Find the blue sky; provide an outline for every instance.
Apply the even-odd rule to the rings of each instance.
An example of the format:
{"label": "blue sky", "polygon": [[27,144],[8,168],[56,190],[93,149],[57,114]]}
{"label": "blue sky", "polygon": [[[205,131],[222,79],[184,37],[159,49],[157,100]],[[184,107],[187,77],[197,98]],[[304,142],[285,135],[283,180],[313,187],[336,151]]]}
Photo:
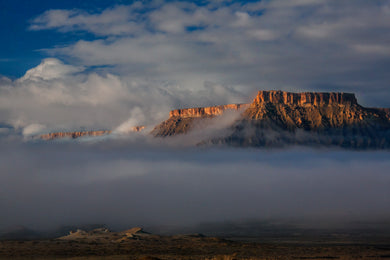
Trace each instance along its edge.
{"label": "blue sky", "polygon": [[[30,25],[31,20],[46,11],[52,9],[77,9],[84,10],[91,13],[95,13],[116,5],[126,5],[131,4],[135,1],[125,0],[88,0],[84,1],[78,0],[60,0],[56,1],[44,0],[40,1],[34,0],[0,0],[0,29],[4,36],[6,35],[0,43],[0,74],[13,78],[20,77],[30,68],[36,66],[40,63],[41,59],[47,56],[40,50],[52,47],[56,45],[65,45],[70,44],[80,39],[92,39],[97,38],[92,34],[86,33],[81,31],[65,34],[54,31],[32,31],[28,29]],[[191,1],[196,2],[200,5],[204,5],[205,1]],[[253,1],[243,1],[247,3]]]}
{"label": "blue sky", "polygon": [[37,1],[21,0],[0,0],[0,30],[4,36],[0,44],[0,74],[12,77],[20,77],[30,68],[38,65],[43,57],[47,57],[40,50],[45,48],[49,48],[56,45],[65,45],[73,42],[81,38],[86,39],[93,37],[93,35],[89,35],[81,32],[76,33],[64,34],[53,31],[32,31],[28,29],[31,19],[50,9],[81,9],[96,12],[111,6],[116,3],[121,4],[130,3],[134,1],[124,1],[94,0],[90,1],[72,0],[67,1],[65,0],[52,1],[48,0]]}

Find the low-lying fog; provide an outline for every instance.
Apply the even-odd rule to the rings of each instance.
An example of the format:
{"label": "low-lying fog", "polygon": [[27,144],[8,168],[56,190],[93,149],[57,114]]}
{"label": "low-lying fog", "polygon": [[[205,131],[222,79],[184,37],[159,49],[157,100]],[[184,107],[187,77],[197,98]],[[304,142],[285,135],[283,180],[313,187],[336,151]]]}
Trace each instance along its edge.
{"label": "low-lying fog", "polygon": [[390,152],[360,152],[336,150],[313,150],[298,148],[283,150],[220,148],[167,148],[162,145],[138,144],[119,139],[92,143],[88,142],[38,143],[1,141],[0,150],[0,230],[17,225],[23,225],[35,229],[49,229],[64,225],[103,223],[118,229],[136,226],[160,225],[187,226],[205,222],[237,221],[251,219],[265,220],[274,219],[292,219],[317,225],[339,224],[350,221],[381,221],[390,217]]}

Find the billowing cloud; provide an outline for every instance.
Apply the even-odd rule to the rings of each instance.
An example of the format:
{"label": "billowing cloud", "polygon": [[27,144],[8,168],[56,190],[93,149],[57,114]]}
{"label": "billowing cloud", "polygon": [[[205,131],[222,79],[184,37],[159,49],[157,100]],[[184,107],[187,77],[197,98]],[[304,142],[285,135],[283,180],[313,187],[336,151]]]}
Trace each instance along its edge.
{"label": "billowing cloud", "polygon": [[[79,10],[49,10],[32,20],[31,28],[35,30],[54,29],[64,32],[75,30],[83,30],[96,34],[100,38],[93,40],[80,40],[65,47],[54,47],[46,51],[52,56],[60,55],[80,66],[108,66],[106,70],[114,74],[124,75],[142,79],[151,78],[160,82],[174,82],[181,89],[201,89],[205,81],[238,87],[244,95],[249,96],[259,89],[278,89],[294,91],[303,90],[356,92],[364,105],[377,106],[389,106],[389,97],[385,90],[388,86],[389,78],[386,68],[390,62],[388,48],[390,25],[389,2],[380,0],[370,1],[339,1],[303,0],[283,1],[276,0],[245,3],[211,1],[204,6],[189,2],[147,3],[113,7],[97,13],[89,13]],[[118,27],[129,30],[114,29]]]}
{"label": "billowing cloud", "polygon": [[[37,129],[44,131],[87,129],[116,129],[120,132],[127,132],[133,127],[140,124],[152,127],[168,117],[169,110],[182,106],[211,105],[215,102],[226,103],[247,101],[245,97],[237,90],[232,87],[206,82],[199,88],[193,90],[186,88],[180,88],[177,84],[135,77],[121,76],[106,72],[84,71],[84,67],[66,64],[56,58],[44,59],[37,67],[31,69],[21,78],[14,81],[4,78],[3,83],[0,87],[0,113],[2,117],[1,122],[10,124],[17,128],[24,128],[23,133],[30,136]],[[31,126],[46,126],[44,127],[34,128]]]}
{"label": "billowing cloud", "polygon": [[132,128],[136,126],[144,126],[145,122],[146,124],[144,115],[142,111],[139,107],[135,107],[131,112],[130,114],[130,118],[124,122],[115,129],[114,128],[114,133],[125,133],[125,134],[133,131]]}
{"label": "billowing cloud", "polygon": [[27,71],[24,76],[19,79],[20,82],[27,81],[32,81],[49,80],[63,78],[69,75],[79,72],[83,71],[85,69],[82,67],[77,67],[69,65],[65,65],[62,61],[54,58],[47,58],[42,61],[39,65]]}
{"label": "billowing cloud", "polygon": [[22,134],[26,137],[31,136],[35,134],[37,134],[41,132],[45,129],[45,126],[40,124],[31,124],[25,127],[24,128]]}
{"label": "billowing cloud", "polygon": [[80,32],[84,30],[99,35],[121,35],[126,34],[126,35],[134,33],[141,29],[135,20],[137,18],[133,10],[142,6],[141,2],[137,2],[130,6],[117,6],[107,9],[100,13],[95,14],[80,10],[50,10],[35,18],[31,22],[30,30],[57,29],[63,32],[67,32],[76,30]]}

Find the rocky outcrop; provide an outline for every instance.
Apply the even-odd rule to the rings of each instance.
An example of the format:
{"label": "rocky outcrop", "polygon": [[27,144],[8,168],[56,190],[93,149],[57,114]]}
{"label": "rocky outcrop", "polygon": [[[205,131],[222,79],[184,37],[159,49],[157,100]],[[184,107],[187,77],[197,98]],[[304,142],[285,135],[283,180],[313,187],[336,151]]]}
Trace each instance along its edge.
{"label": "rocky outcrop", "polygon": [[109,134],[113,131],[107,130],[102,130],[98,131],[85,131],[65,132],[57,132],[40,135],[40,139],[47,140],[51,140],[61,138],[71,138],[73,139],[86,136],[100,136]]}
{"label": "rocky outcrop", "polygon": [[131,131],[134,132],[140,132],[145,129],[145,126],[135,126],[131,128]]}
{"label": "rocky outcrop", "polygon": [[[37,138],[45,140],[50,140],[64,138],[70,138],[74,139],[82,137],[91,136],[99,136],[108,135],[112,133],[112,131],[110,130],[99,130],[95,131],[84,131],[64,132],[55,132],[41,135]],[[144,130],[146,126],[135,126],[131,128],[129,132],[140,132]]]}
{"label": "rocky outcrop", "polygon": [[[195,128],[202,130],[196,136],[204,134],[203,129],[210,135],[210,130],[221,129],[217,127],[206,128],[217,121],[213,120],[229,111],[237,112],[233,118],[235,121],[222,124],[225,129],[228,124],[228,128],[215,134],[206,136],[201,144],[225,144],[239,146],[278,147],[287,145],[322,146],[335,146],[362,149],[366,148],[379,149],[390,149],[390,108],[366,108],[359,105],[354,94],[333,92],[328,93],[314,92],[295,93],[282,91],[259,91],[251,104],[233,104],[172,110],[169,114],[169,118],[154,128],[151,133],[154,137],[165,137],[188,133]],[[41,135],[41,139],[49,140],[66,137],[71,138],[77,138],[85,136],[98,136],[110,134],[110,130],[96,131],[58,132]],[[130,131],[137,132],[144,130],[145,126],[135,126]],[[224,136],[217,135],[221,132]]]}
{"label": "rocky outcrop", "polygon": [[170,111],[169,116],[172,117],[190,118],[205,117],[215,116],[222,115],[224,111],[229,110],[238,110],[250,106],[247,104],[230,104],[226,105],[223,105],[208,107],[188,108],[186,109],[178,109]]}
{"label": "rocky outcrop", "polygon": [[317,93],[313,92],[295,93],[280,91],[259,91],[249,108],[243,113],[244,119],[248,120],[267,121],[272,122],[286,129],[302,128],[306,130],[311,130],[323,128],[329,128],[342,127],[348,125],[363,123],[367,119],[374,117],[382,118],[384,121],[383,114],[380,110],[363,108],[358,104],[354,94],[340,93]]}
{"label": "rocky outcrop", "polygon": [[257,95],[252,104],[264,103],[267,102],[287,105],[308,106],[320,106],[337,104],[342,105],[353,105],[358,104],[354,94],[350,93],[342,93],[332,92],[328,93],[314,92],[308,92],[296,93],[281,91],[259,91]]}
{"label": "rocky outcrop", "polygon": [[243,111],[250,106],[247,104],[229,104],[227,105],[223,105],[208,107],[189,108],[185,109],[179,109],[170,111],[169,115],[169,119],[156,126],[152,131],[151,134],[157,137],[171,136],[179,134],[183,134],[187,133],[192,130],[195,124],[200,121],[204,119],[209,119],[221,115],[227,111]]}
{"label": "rocky outcrop", "polygon": [[[280,91],[259,91],[251,104],[241,106],[244,108],[239,119],[234,122],[230,129],[232,133],[228,136],[206,140],[201,143],[218,143],[241,146],[260,146],[264,147],[281,146],[293,144],[298,145],[314,145],[337,146],[349,148],[390,148],[390,109],[380,108],[365,108],[359,105],[354,94],[348,93],[323,93],[311,92],[295,93]],[[208,117],[205,109],[197,108],[181,112],[171,112],[169,119],[156,127],[152,133],[156,136],[170,136],[189,132],[192,128],[195,119],[200,120]],[[215,112],[214,116],[221,115]]]}
{"label": "rocky outcrop", "polygon": [[385,126],[389,124],[389,109],[379,108],[364,108],[358,104],[354,94],[344,93],[318,93],[312,92],[294,93],[279,91],[260,91],[249,107],[243,114],[243,120],[258,121],[268,121],[287,129],[294,129],[298,128],[308,130],[315,130],[345,127],[353,125],[361,125],[374,124],[380,126]]}
{"label": "rocky outcrop", "polygon": [[68,235],[57,238],[59,240],[83,241],[95,241],[97,240],[111,242],[117,242],[119,243],[130,240],[136,240],[152,238],[157,237],[145,232],[144,232],[142,228],[136,227],[125,231],[119,232],[113,232],[106,228],[99,228],[88,231],[86,231],[79,229],[75,231],[70,231]]}

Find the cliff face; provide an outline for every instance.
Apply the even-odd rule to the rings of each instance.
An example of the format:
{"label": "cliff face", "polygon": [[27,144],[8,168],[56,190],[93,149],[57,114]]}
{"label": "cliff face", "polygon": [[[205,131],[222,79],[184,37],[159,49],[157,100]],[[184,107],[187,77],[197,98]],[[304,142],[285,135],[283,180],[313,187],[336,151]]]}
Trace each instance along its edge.
{"label": "cliff face", "polygon": [[364,123],[366,119],[377,117],[383,119],[385,112],[381,113],[379,110],[371,109],[365,109],[358,104],[354,94],[340,93],[313,93],[309,92],[299,93],[294,93],[279,91],[260,91],[250,106],[243,115],[246,120],[262,120],[270,121],[287,129],[300,128],[307,130],[326,128],[342,127],[347,125]]}
{"label": "cliff face", "polygon": [[337,104],[338,105],[356,105],[357,101],[354,94],[350,93],[343,93],[331,92],[329,93],[311,92],[294,93],[282,91],[259,91],[257,95],[252,104],[256,104],[268,102],[272,103],[296,106],[320,106]]}
{"label": "cliff face", "polygon": [[[64,132],[56,132],[45,134],[38,136],[39,139],[48,140],[58,139],[63,138],[70,138],[74,139],[82,137],[91,136],[97,136],[108,135],[112,133],[112,131],[110,130],[99,130],[97,131],[84,131]],[[129,129],[130,132],[140,132],[144,130],[146,126],[135,126]]]}
{"label": "cliff face", "polygon": [[169,115],[169,119],[156,126],[151,133],[152,135],[161,137],[168,136],[172,136],[178,134],[184,134],[192,130],[196,122],[222,115],[225,111],[239,111],[249,107],[249,104],[230,104],[226,105],[222,105],[210,107],[203,107],[183,109],[179,109],[170,111]]}
{"label": "cliff face", "polygon": [[[359,105],[354,94],[348,93],[323,93],[311,92],[295,93],[280,91],[259,91],[251,104],[235,104],[172,110],[169,114],[169,118],[154,128],[150,134],[157,137],[165,137],[188,133],[196,126],[202,130],[214,122],[214,118],[219,117],[228,111],[237,111],[239,116],[234,122],[228,121],[229,129],[222,129],[223,136],[213,133],[214,137],[206,136],[202,144],[226,144],[236,146],[278,147],[288,145],[321,146],[333,146],[362,149],[368,148],[377,149],[390,149],[390,108],[366,108]],[[85,136],[98,136],[110,134],[111,130],[95,131],[59,132],[40,135],[41,139],[49,140],[66,137],[71,138],[77,138]],[[145,126],[135,126],[130,131],[138,132],[143,130]],[[226,123],[221,125],[226,128]]]}
{"label": "cliff face", "polygon": [[[239,106],[235,109],[243,109],[241,116],[231,127],[232,134],[228,136],[205,141],[202,143],[220,143],[243,146],[281,146],[289,144],[308,145],[331,145],[354,148],[390,148],[390,109],[366,108],[359,105],[354,94],[346,93],[321,93],[311,92],[295,93],[280,91],[259,91],[251,104]],[[199,108],[183,110],[175,110],[170,113],[170,118],[155,128],[152,133],[156,136],[168,136],[186,133],[191,130],[195,120],[202,120],[211,114],[215,117],[223,113],[219,110],[219,106],[211,108]]]}
{"label": "cliff face", "polygon": [[229,110],[237,110],[250,106],[247,104],[230,104],[226,105],[222,105],[209,107],[187,108],[189,109],[179,109],[170,111],[169,115],[170,117],[193,118],[201,117],[214,116],[222,115],[224,111]]}
{"label": "cliff face", "polygon": [[102,130],[98,131],[85,131],[65,132],[57,132],[40,135],[40,139],[49,140],[50,140],[61,138],[70,138],[74,139],[85,136],[100,136],[109,134],[112,132],[109,130]]}

